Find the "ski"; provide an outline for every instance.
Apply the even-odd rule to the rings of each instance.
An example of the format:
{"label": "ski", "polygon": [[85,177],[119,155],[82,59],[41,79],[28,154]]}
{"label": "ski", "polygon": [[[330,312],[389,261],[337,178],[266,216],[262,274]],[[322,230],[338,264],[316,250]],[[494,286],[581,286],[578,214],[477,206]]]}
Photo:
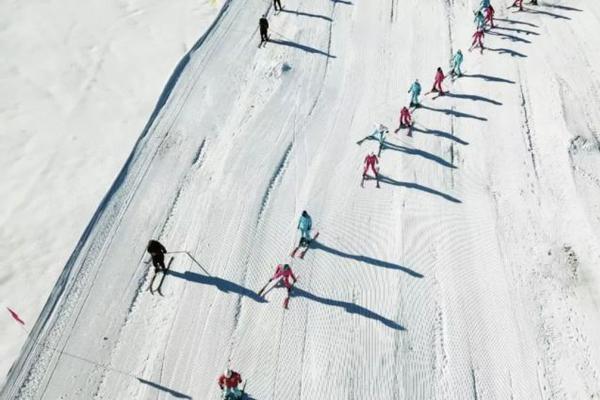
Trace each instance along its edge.
{"label": "ski", "polygon": [[285,299],[284,300],[283,305],[284,309],[288,309],[289,300],[290,300],[291,293],[295,285],[295,282],[290,288]]}
{"label": "ski", "polygon": [[[171,257],[165,269],[161,271],[162,275],[158,285],[155,290],[153,286],[150,287],[150,291],[152,295],[153,294],[157,291],[160,296],[164,296],[163,295],[161,291],[162,285],[171,266],[172,260],[173,262],[174,257]],[[153,281],[154,283],[154,278]]]}
{"label": "ski", "polygon": [[267,288],[272,281],[270,280],[258,291],[257,295],[262,297],[263,293]]}
{"label": "ski", "polygon": [[300,245],[296,246],[295,248],[290,255],[293,259],[295,257],[296,253],[300,248]]}
{"label": "ski", "polygon": [[305,248],[300,254],[300,259],[304,259],[304,257],[309,248],[313,241],[317,239],[319,235],[319,232],[317,232],[313,238],[308,242]]}

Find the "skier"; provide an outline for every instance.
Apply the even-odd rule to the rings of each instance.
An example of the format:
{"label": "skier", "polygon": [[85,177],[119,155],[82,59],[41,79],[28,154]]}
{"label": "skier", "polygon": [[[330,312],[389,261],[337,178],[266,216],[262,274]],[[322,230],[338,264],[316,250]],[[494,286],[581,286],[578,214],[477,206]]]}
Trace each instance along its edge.
{"label": "skier", "polygon": [[153,265],[155,269],[155,274],[166,269],[164,261],[164,256],[167,252],[166,248],[159,242],[155,240],[149,240],[147,247],[147,251],[151,256]]}
{"label": "skier", "polygon": [[482,10],[479,10],[475,12],[475,15],[474,20],[477,29],[483,29],[483,28],[485,25],[485,18],[483,13]]}
{"label": "skier", "polygon": [[260,18],[259,23],[259,24],[261,39],[261,44],[266,42],[269,40],[268,33],[269,24],[265,14]]}
{"label": "skier", "polygon": [[484,31],[485,30],[481,29],[476,31],[473,35],[473,40],[471,48],[469,49],[470,51],[474,48],[478,47],[481,49],[481,53],[483,53],[484,47],[482,40],[483,40],[484,36]]}
{"label": "skier", "polygon": [[405,105],[401,110],[400,115],[400,128],[408,127],[412,125],[412,119],[410,111]]}
{"label": "skier", "polygon": [[494,22],[495,9],[491,5],[485,9],[485,22],[490,24],[490,28],[494,28],[495,27]]}
{"label": "skier", "polygon": [[378,164],[379,160],[377,156],[376,156],[374,152],[371,152],[370,154],[365,157],[364,161],[365,167],[363,173],[363,177],[367,177],[369,168],[372,170],[376,178],[378,175],[378,169],[377,171],[376,167]]}
{"label": "skier", "polygon": [[242,398],[242,391],[238,387],[241,382],[242,382],[242,378],[240,374],[228,368],[219,378],[218,381],[219,386],[223,392],[223,399],[228,400],[237,400]]}
{"label": "skier", "polygon": [[280,0],[274,0],[274,7],[275,11],[280,11],[284,8],[281,5],[281,4]]}
{"label": "skier", "polygon": [[312,230],[312,219],[305,209],[299,219],[298,228],[301,232],[300,246],[302,247],[307,246],[311,240],[310,233],[311,228]]}
{"label": "skier", "polygon": [[515,0],[514,3],[508,8],[517,7],[519,8],[519,11],[523,11],[523,0]]}
{"label": "skier", "polygon": [[462,51],[459,49],[453,57],[452,60],[452,66],[451,75],[454,77],[461,77],[462,75],[461,66],[464,58],[463,55]]}
{"label": "skier", "polygon": [[421,89],[422,91],[421,85],[418,79],[416,79],[414,83],[411,86],[407,92],[412,94],[411,95],[410,107],[414,107],[416,108],[420,106],[419,101],[419,96],[421,93]]}
{"label": "skier", "polygon": [[439,92],[439,94],[443,96],[445,94],[441,85],[445,77],[441,67],[438,67],[436,73],[433,86],[431,90],[431,92]]}

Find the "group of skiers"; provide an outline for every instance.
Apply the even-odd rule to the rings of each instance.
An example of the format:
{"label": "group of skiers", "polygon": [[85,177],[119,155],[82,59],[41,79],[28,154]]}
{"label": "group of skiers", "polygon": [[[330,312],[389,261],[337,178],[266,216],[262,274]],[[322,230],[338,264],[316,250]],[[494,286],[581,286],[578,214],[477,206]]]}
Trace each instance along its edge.
{"label": "group of skiers", "polygon": [[[377,155],[373,150],[364,158],[361,187],[365,180],[371,178],[369,172],[373,173],[379,189],[379,158],[385,146],[386,136],[390,130],[383,124],[376,124],[372,133],[356,143],[360,144],[367,139],[377,140],[380,149]],[[475,16],[474,21],[476,28],[470,50],[477,48],[484,49],[483,40],[486,30],[494,28],[494,21],[495,11],[489,0],[481,0],[479,8],[474,12]],[[267,289],[281,283],[288,293],[282,306],[287,309],[291,292],[298,279],[288,263],[277,265],[274,273],[265,286],[258,293],[259,297],[266,294]],[[240,400],[244,395],[244,386],[240,390],[240,385],[243,381],[240,373],[228,368],[218,379],[218,384],[225,400]],[[411,136],[413,121],[412,113],[420,106],[420,98],[422,91],[421,84],[417,78],[411,85],[408,91],[410,95],[409,106],[403,106],[400,112],[399,125],[397,132],[404,128],[409,128],[408,136]],[[300,248],[305,249],[301,254],[301,258],[318,235],[311,236],[312,224],[312,219],[307,211],[303,211],[296,227],[300,232],[300,240],[298,245],[291,254],[292,259]],[[151,255],[151,259],[156,274],[160,272],[166,273],[165,261],[166,247],[156,240],[149,240],[146,251]],[[463,52],[459,50],[452,55],[450,73],[453,78],[460,78],[463,74],[461,67],[464,60]],[[442,85],[446,77],[442,68],[438,67],[435,73],[434,80],[431,91],[425,94],[436,93],[441,97],[446,94]],[[261,44],[269,40],[268,30],[269,24],[265,14],[260,19],[259,24],[261,39]],[[523,8],[523,0],[515,0],[511,7]],[[280,0],[273,0],[275,11],[282,10]],[[537,0],[531,0],[530,4],[537,5]]]}

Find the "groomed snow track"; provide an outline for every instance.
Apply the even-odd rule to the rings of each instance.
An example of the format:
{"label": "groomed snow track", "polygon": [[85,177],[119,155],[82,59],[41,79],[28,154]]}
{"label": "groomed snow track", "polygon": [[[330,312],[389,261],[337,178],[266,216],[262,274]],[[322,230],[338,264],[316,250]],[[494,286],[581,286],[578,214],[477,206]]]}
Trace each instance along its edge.
{"label": "groomed snow track", "polygon": [[[496,3],[500,26],[487,35],[485,55],[466,52],[466,76],[449,86],[450,95],[434,101],[427,97],[415,116],[414,136],[390,135],[381,160],[381,190],[371,181],[359,188],[362,158],[377,147],[373,141],[355,145],[378,121],[394,128],[410,82],[418,76],[427,89],[438,65],[445,68],[452,51],[470,45],[473,2],[457,0],[289,0],[275,17],[267,1],[229,0],[211,28],[177,68],[129,160],[91,222],[59,280],[1,394],[3,399],[220,399],[215,379],[227,365],[239,370],[248,381],[247,390],[252,399],[481,399],[595,399],[600,397],[599,224],[600,168],[600,86],[597,69],[600,51],[600,3],[581,1],[551,1],[517,14]],[[278,263],[287,261],[296,239],[295,221],[304,208],[312,214],[320,236],[304,260],[291,263],[300,279],[287,311],[280,307],[285,293],[276,287],[264,300],[255,295]],[[148,238],[157,238],[173,251],[188,251],[211,273],[207,276],[186,254],[176,254],[161,297],[146,291],[151,274],[143,252]],[[273,41],[258,50],[257,19],[268,11]]]}

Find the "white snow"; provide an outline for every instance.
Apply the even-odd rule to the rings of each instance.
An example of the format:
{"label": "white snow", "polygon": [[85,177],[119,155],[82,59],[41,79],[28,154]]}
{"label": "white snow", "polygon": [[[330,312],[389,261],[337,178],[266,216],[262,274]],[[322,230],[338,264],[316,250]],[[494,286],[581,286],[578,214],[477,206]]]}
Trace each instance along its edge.
{"label": "white snow", "polygon": [[2,156],[0,160],[0,251],[3,255],[0,264],[0,305],[4,313],[0,327],[0,383],[18,354],[27,335],[7,317],[5,307],[12,307],[32,326],[74,247],[98,205],[118,173],[153,109],[157,99],[179,59],[187,52],[212,21],[221,4],[213,0],[180,0],[176,2],[153,0],[91,0],[30,0],[26,1],[5,1],[0,4],[0,94],[0,145]]}
{"label": "white snow", "polygon": [[[465,52],[465,78],[449,83],[450,96],[423,99],[412,138],[404,130],[390,136],[381,161],[381,190],[372,180],[359,187],[362,159],[377,146],[372,140],[356,146],[376,122],[393,127],[415,76],[429,89],[437,65],[446,68],[451,52],[469,47],[475,2],[463,0],[364,1],[360,0],[285,0],[286,12],[270,16],[273,42],[258,50],[257,21],[270,2],[230,1],[202,44],[181,61],[173,91],[132,154],[58,282],[1,394],[8,399],[219,399],[216,378],[227,365],[243,373],[252,399],[600,399],[600,284],[598,235],[600,183],[600,82],[598,78],[600,3],[581,0],[541,0],[542,6],[517,14],[496,0],[499,27],[485,37],[489,49],[483,54]],[[281,307],[285,290],[274,288],[263,301],[254,294],[268,280],[278,262],[286,262],[297,239],[296,221],[303,208],[311,213],[320,236],[304,260],[291,260],[299,281],[287,311]],[[186,255],[176,254],[161,297],[146,291],[151,277],[144,250],[148,238],[158,238],[172,251],[189,250],[211,275],[206,275]]]}

